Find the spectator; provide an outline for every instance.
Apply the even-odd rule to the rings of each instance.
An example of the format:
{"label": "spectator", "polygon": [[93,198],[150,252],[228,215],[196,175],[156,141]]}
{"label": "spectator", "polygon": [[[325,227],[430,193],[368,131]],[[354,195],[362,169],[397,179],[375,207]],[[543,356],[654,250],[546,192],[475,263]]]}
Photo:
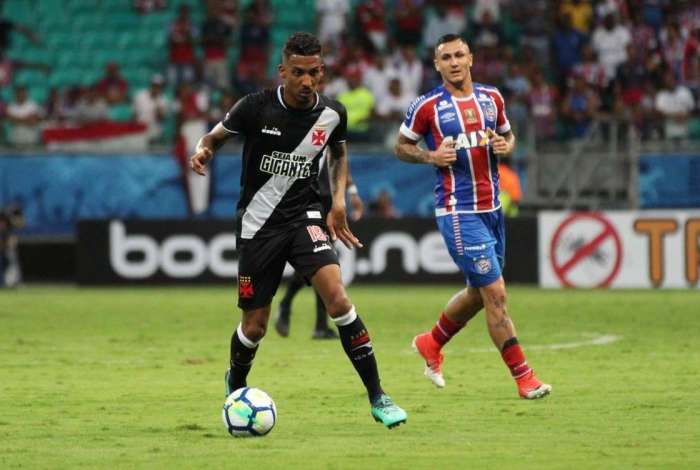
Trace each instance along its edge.
{"label": "spectator", "polygon": [[607,86],[608,81],[605,70],[602,65],[598,62],[595,52],[590,44],[585,44],[581,50],[581,61],[573,67],[572,72],[573,75],[582,77],[588,86],[591,86],[595,91],[600,91]]}
{"label": "spectator", "polygon": [[78,124],[88,124],[109,120],[109,109],[103,97],[95,86],[87,88],[82,95],[76,106],[73,117]]}
{"label": "spectator", "polygon": [[15,287],[21,283],[22,279],[22,274],[18,250],[18,240],[15,232],[24,226],[24,216],[21,207],[15,204],[0,209],[0,287]]}
{"label": "spectator", "polygon": [[664,120],[664,136],[666,139],[683,140],[688,137],[690,113],[694,108],[694,100],[690,90],[686,87],[678,83],[674,75],[671,71],[666,71],[663,78],[663,87],[657,94],[655,100],[655,109],[660,113]]}
{"label": "spectator", "polygon": [[[502,0],[474,0],[473,19],[474,23],[479,24],[483,19],[485,14],[489,14],[489,19],[493,22],[500,22],[500,5],[505,2]],[[463,17],[463,10],[462,15]]]}
{"label": "spectator", "polygon": [[509,10],[511,13],[515,22],[520,26],[519,44],[521,51],[534,50],[533,58],[535,59],[531,65],[536,65],[542,68],[549,68],[549,53],[551,29],[549,18],[549,4],[548,0],[530,0],[527,2],[514,2]]}
{"label": "spectator", "polygon": [[238,0],[215,0],[220,9],[220,17],[223,22],[233,30],[237,28],[239,24],[239,7]]}
{"label": "spectator", "polygon": [[594,118],[599,107],[598,95],[588,87],[582,77],[575,77],[573,87],[571,87],[566,96],[563,104],[562,115],[567,119],[569,128],[569,136],[573,138],[580,138],[584,137]]}
{"label": "spectator", "polygon": [[674,22],[668,22],[659,34],[663,59],[666,65],[674,74],[676,80],[680,80],[682,76],[682,68],[684,60],[686,41],[681,37],[681,33],[678,24]]}
{"label": "spectator", "polygon": [[167,0],[133,0],[133,8],[141,14],[145,14],[150,13],[156,10],[161,10],[166,8]]}
{"label": "spectator", "polygon": [[[423,35],[423,45],[428,51],[432,51],[440,37],[448,33],[461,34],[464,30],[463,28],[459,29],[455,24],[452,18],[448,16],[446,7],[440,3],[437,3],[434,8],[434,14],[428,18]],[[432,60],[432,54],[428,54],[430,57]]]}
{"label": "spectator", "polygon": [[217,88],[224,90],[231,88],[231,80],[229,72],[228,57],[228,44],[232,33],[232,29],[222,18],[222,7],[210,5],[207,11],[207,16],[202,25],[201,29],[202,33],[201,36],[203,49],[204,63],[204,79],[210,84]]}
{"label": "spectator", "polygon": [[627,60],[618,67],[615,82],[616,94],[622,106],[628,108],[633,114],[640,104],[644,91],[645,83],[648,77],[647,72],[646,65],[644,61],[643,52],[635,49],[628,45]]}
{"label": "spectator", "polygon": [[14,102],[8,105],[6,111],[7,120],[12,125],[9,134],[9,143],[14,146],[19,147],[25,147],[34,146],[38,144],[40,140],[40,123],[42,116],[42,109],[38,104],[29,98],[25,86],[17,86],[15,89],[15,98]]}
{"label": "spectator", "polygon": [[383,0],[364,0],[356,9],[357,21],[359,30],[366,36],[373,45],[376,50],[382,52],[386,50],[387,44],[387,31],[385,10]]}
{"label": "spectator", "polygon": [[592,42],[593,48],[597,54],[600,62],[604,69],[608,80],[613,80],[618,66],[626,60],[627,56],[626,48],[631,41],[631,35],[629,29],[625,26],[617,23],[614,14],[609,14],[603,19],[603,24],[597,27],[593,33]]}
{"label": "spectator", "polygon": [[363,76],[363,83],[373,94],[377,102],[381,101],[389,91],[389,81],[398,74],[386,66],[387,58],[380,54],[376,53],[369,56],[365,64]]}
{"label": "spectator", "polygon": [[557,120],[557,109],[556,104],[558,100],[558,96],[557,89],[553,86],[545,81],[543,74],[540,70],[536,70],[531,79],[531,89],[529,95],[529,103],[535,126],[536,136],[541,139],[550,139],[556,136],[557,130],[556,126]]}
{"label": "spectator", "polygon": [[553,36],[551,46],[557,73],[557,83],[560,90],[566,89],[566,81],[571,72],[572,68],[581,61],[581,49],[585,41],[585,37],[571,26],[571,17],[567,14],[563,14],[558,17],[558,27]]}
{"label": "spectator", "polygon": [[117,89],[110,92],[114,94],[118,93],[119,96],[118,101],[123,101],[126,97],[128,87],[128,83],[124,77],[121,74],[118,63],[110,62],[105,66],[104,77],[95,84],[95,87],[100,94],[106,99],[109,91],[114,88]]}
{"label": "spectator", "polygon": [[473,42],[476,49],[487,47],[499,47],[503,42],[503,35],[501,27],[499,23],[496,23],[491,15],[491,10],[486,9],[483,12],[479,22],[475,22],[473,29]]}
{"label": "spectator", "polygon": [[194,45],[196,33],[191,23],[189,7],[186,5],[181,5],[178,10],[178,16],[170,27],[169,36],[169,59],[170,63],[168,73],[169,82],[177,86],[183,82],[192,82],[195,76],[196,60]]}
{"label": "spectator", "polygon": [[593,18],[593,9],[590,0],[564,0],[560,9],[560,14],[570,15],[572,27],[583,35],[588,35],[590,32],[591,25]]}
{"label": "spectator", "polygon": [[111,85],[107,90],[105,100],[108,110],[108,120],[116,122],[128,122],[133,121],[133,110],[130,103],[125,98],[120,89],[117,85]]}
{"label": "spectator", "polygon": [[422,10],[424,7],[424,0],[396,0],[395,4],[394,15],[396,26],[396,38],[399,45],[410,45],[416,47],[420,44],[422,33],[423,17]]}
{"label": "spectator", "polygon": [[390,193],[387,189],[381,189],[374,200],[370,201],[368,205],[369,211],[371,217],[385,218],[387,219],[396,218],[400,215],[395,207],[394,207]]}
{"label": "spectator", "polygon": [[169,107],[168,99],[163,95],[164,78],[160,75],[154,75],[151,79],[149,88],[138,91],[134,96],[133,101],[133,107],[135,115],[137,121],[147,126],[148,130],[149,142],[158,141],[162,135],[162,124],[167,114]]}
{"label": "spectator", "polygon": [[683,81],[698,80],[697,75],[693,72],[697,69],[697,65],[700,60],[700,25],[699,25],[692,28],[685,43],[683,60],[682,73]]}
{"label": "spectator", "polygon": [[345,75],[349,87],[348,91],[339,94],[337,100],[344,105],[347,111],[347,129],[349,134],[360,140],[367,140],[370,127],[370,119],[375,103],[375,99],[370,90],[363,86],[361,72],[357,66],[351,66],[346,70]]}
{"label": "spectator", "polygon": [[266,0],[256,0],[245,10],[240,39],[240,54],[238,66],[238,90],[243,93],[249,93],[263,87],[266,81],[268,60],[270,49],[270,27],[272,20],[271,12]]}
{"label": "spectator", "polygon": [[402,45],[397,53],[395,53],[392,59],[392,68],[391,73],[400,78],[402,82],[402,90],[406,93],[412,94],[416,96],[420,95],[421,86],[423,77],[423,64],[418,58],[415,48],[409,45]]}
{"label": "spectator", "polygon": [[350,10],[350,4],[349,0],[316,0],[316,8],[317,30],[322,44],[329,43],[336,45],[340,43],[341,37],[346,30],[346,17]]}
{"label": "spectator", "polygon": [[[402,90],[401,81],[399,78],[392,78],[388,83],[387,91],[377,98],[375,113],[380,119],[394,123],[400,123],[405,115],[405,112],[415,98],[415,95],[407,93]],[[391,126],[395,130],[396,126]]]}
{"label": "spectator", "polygon": [[330,97],[335,98],[342,93],[346,92],[349,88],[347,82],[343,76],[337,73],[335,68],[326,68],[326,72],[324,76],[323,88],[322,92]]}

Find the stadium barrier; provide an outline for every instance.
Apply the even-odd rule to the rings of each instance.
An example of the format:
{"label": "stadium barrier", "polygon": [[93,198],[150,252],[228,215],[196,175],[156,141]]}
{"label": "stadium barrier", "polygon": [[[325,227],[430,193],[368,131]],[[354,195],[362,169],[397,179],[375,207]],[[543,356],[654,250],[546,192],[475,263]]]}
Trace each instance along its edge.
{"label": "stadium barrier", "polygon": [[[201,283],[233,283],[238,270],[235,246],[234,223],[230,221],[163,220],[159,221],[127,220],[94,220],[79,222],[76,248],[76,280],[82,285]],[[346,282],[396,282],[461,283],[462,278],[446,250],[433,218],[404,218],[400,219],[366,219],[353,224],[353,229],[364,244],[364,248],[351,251],[339,245],[341,265]],[[511,240],[507,245],[507,262],[505,275],[510,282],[537,283],[537,255],[536,251],[537,229],[535,218],[511,219],[506,226]]]}

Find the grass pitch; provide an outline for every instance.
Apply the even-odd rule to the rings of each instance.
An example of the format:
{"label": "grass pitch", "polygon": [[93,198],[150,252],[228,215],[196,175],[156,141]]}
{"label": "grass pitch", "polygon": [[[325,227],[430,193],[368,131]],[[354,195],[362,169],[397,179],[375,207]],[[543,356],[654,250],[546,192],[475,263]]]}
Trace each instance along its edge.
{"label": "grass pitch", "polygon": [[700,358],[700,294],[696,291],[544,291],[532,288],[510,288],[509,308],[530,363],[543,379],[554,386],[552,395],[535,403],[519,399],[514,385],[488,337],[482,313],[447,346],[444,371],[448,387],[438,391],[422,375],[422,363],[409,347],[413,335],[432,326],[446,300],[459,287],[353,286],[348,290],[372,336],[385,389],[409,414],[408,424],[390,431],[372,421],[363,388],[338,341],[311,341],[313,302],[310,290],[303,291],[295,302],[291,336],[282,340],[271,328],[259,351],[248,383],[268,391],[276,402],[280,419],[270,435],[260,439],[232,439],[225,431],[220,415],[223,401],[223,374],[227,365],[230,334],[239,317],[232,288],[105,289],[33,288],[0,292],[0,468],[401,468],[700,468]]}

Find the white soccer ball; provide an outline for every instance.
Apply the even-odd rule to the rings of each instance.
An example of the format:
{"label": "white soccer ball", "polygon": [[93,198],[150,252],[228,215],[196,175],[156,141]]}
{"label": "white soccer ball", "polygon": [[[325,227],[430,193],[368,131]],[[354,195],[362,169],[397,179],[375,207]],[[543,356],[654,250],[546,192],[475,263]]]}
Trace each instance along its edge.
{"label": "white soccer ball", "polygon": [[225,400],[222,413],[224,424],[231,435],[235,437],[256,437],[263,436],[269,433],[276,423],[277,413],[274,402],[266,392],[256,388],[243,387],[232,392]]}

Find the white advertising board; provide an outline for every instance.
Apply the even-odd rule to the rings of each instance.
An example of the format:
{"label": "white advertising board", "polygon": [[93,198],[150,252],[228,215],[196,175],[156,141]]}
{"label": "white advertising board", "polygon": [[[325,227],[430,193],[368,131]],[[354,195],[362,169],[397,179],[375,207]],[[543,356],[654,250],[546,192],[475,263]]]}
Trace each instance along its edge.
{"label": "white advertising board", "polygon": [[567,287],[590,288],[600,287],[621,288],[697,288],[700,284],[700,210],[692,211],[658,210],[649,211],[567,212],[544,211],[538,215],[539,249],[539,286],[551,288]]}

